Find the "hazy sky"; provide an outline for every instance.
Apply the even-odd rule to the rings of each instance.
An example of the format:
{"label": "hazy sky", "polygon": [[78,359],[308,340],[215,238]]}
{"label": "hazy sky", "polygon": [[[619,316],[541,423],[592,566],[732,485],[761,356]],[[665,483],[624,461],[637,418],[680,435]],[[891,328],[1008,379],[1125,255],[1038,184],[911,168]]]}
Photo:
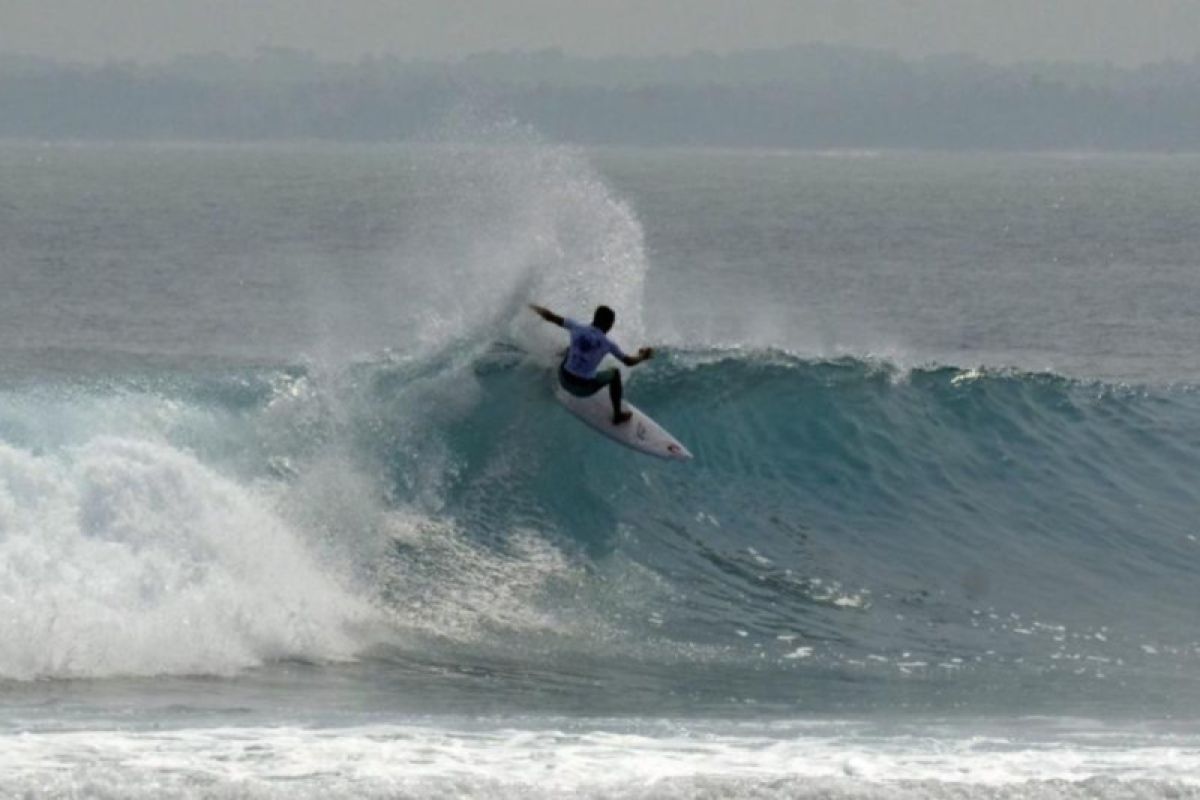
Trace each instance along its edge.
{"label": "hazy sky", "polygon": [[183,52],[224,52],[243,56],[262,46],[286,46],[310,50],[332,60],[354,60],[369,53],[419,57],[453,58],[480,51],[559,47],[570,53],[588,55],[680,53],[696,49],[720,51],[813,42],[845,43],[891,50],[907,56],[964,51],[998,63],[1035,59],[1109,61],[1126,65],[1172,58],[1190,60],[1200,54],[1200,0],[65,0],[0,0],[0,52],[42,55],[67,60],[163,60]]}

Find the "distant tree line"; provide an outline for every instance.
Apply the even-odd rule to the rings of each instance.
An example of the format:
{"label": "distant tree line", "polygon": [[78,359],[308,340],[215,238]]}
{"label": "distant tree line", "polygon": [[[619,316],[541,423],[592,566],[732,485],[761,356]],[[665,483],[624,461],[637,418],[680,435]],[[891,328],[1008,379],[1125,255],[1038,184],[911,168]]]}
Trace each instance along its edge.
{"label": "distant tree line", "polygon": [[591,144],[856,148],[1200,150],[1200,61],[1168,62],[1130,70],[1099,64],[1027,64],[999,68],[962,55],[911,61],[875,51],[812,45],[718,56],[702,52],[680,57],[586,59],[569,57],[557,51],[485,54],[450,63],[372,57],[353,64],[323,62],[300,51],[268,49],[247,60],[215,55],[187,56],[157,66],[114,62],[99,67],[0,55],[0,137],[28,139],[269,139],[406,140],[445,136],[441,121],[466,105],[483,114],[519,118],[552,139]]}

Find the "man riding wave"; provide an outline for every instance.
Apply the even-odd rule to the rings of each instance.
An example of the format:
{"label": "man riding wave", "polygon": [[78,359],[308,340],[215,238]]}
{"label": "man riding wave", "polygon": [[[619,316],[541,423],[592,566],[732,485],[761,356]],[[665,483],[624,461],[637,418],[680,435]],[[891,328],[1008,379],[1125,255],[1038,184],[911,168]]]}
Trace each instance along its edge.
{"label": "man riding wave", "polygon": [[618,425],[628,421],[632,414],[622,409],[622,381],[620,371],[614,368],[599,370],[599,366],[605,356],[611,354],[629,368],[653,357],[653,348],[641,347],[635,356],[626,355],[607,335],[615,321],[615,311],[604,305],[596,307],[591,325],[585,325],[557,314],[542,306],[531,304],[530,308],[546,321],[564,328],[570,333],[571,340],[567,353],[558,370],[559,383],[566,392],[578,397],[589,397],[608,385],[613,408],[613,424]]}

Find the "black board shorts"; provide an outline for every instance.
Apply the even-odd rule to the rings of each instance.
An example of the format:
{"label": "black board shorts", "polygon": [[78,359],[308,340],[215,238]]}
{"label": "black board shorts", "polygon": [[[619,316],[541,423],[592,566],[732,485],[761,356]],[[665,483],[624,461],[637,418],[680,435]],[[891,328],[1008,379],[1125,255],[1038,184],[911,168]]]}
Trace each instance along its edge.
{"label": "black board shorts", "polygon": [[565,391],[577,397],[589,397],[613,382],[619,372],[615,368],[598,371],[593,378],[582,378],[567,371],[561,363],[558,370],[559,383]]}

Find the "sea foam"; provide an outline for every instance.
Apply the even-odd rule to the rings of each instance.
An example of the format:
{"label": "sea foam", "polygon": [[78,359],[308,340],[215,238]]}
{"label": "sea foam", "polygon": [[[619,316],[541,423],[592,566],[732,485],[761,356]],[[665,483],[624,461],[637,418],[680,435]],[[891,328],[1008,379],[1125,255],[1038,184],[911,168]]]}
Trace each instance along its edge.
{"label": "sea foam", "polygon": [[312,547],[273,509],[270,494],[225,478],[189,454],[163,442],[99,436],[83,444],[45,453],[0,444],[0,635],[0,678],[223,673],[277,659],[345,659],[356,653],[355,628],[371,621],[374,609],[340,583],[334,571],[322,568]]}

